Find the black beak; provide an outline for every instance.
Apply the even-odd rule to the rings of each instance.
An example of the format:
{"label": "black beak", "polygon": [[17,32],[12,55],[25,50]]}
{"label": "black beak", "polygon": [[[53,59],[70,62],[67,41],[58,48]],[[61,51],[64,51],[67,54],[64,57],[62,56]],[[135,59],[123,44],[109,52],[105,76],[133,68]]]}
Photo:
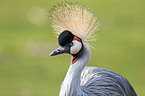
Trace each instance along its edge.
{"label": "black beak", "polygon": [[60,46],[60,47],[52,52],[49,56],[53,56],[65,53],[69,53],[70,52],[70,48],[65,46]]}

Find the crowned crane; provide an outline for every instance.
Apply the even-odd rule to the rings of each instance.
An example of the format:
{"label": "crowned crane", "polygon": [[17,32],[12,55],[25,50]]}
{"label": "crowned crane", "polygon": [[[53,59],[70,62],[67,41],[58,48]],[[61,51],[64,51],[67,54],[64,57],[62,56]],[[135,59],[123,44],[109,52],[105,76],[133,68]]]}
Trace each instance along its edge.
{"label": "crowned crane", "polygon": [[92,67],[88,67],[86,66],[88,63],[91,57],[91,51],[89,46],[88,41],[92,40],[96,37],[95,33],[99,28],[99,24],[96,18],[96,17],[93,16],[92,12],[87,9],[87,8],[83,7],[78,4],[71,4],[66,2],[54,7],[50,13],[51,16],[52,26],[55,30],[55,33],[59,35],[58,38],[58,43],[60,46],[59,48],[53,51],[49,56],[53,56],[65,53],[72,55],[71,63],[64,80],[61,86],[59,96],[137,96],[133,88],[129,82],[122,76],[121,75],[109,70],[104,68]]}

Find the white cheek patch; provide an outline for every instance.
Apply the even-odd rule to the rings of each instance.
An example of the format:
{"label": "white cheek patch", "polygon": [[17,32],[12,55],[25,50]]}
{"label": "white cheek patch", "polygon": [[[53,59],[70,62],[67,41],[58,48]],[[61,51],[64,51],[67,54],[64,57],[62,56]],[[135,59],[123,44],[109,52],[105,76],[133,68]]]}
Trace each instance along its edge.
{"label": "white cheek patch", "polygon": [[79,52],[81,50],[82,46],[81,42],[79,42],[76,40],[71,41],[73,42],[73,46],[71,47],[70,52],[71,54],[75,54]]}

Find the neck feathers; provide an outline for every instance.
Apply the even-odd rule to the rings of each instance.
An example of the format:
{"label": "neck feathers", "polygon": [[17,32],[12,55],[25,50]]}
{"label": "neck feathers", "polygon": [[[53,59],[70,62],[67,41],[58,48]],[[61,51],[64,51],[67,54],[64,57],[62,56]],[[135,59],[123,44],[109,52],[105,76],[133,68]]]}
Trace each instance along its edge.
{"label": "neck feathers", "polygon": [[81,91],[80,80],[82,71],[88,63],[90,59],[91,55],[91,51],[88,45],[84,43],[82,44],[84,45],[83,48],[82,53],[81,51],[78,55],[79,57],[78,59],[74,64],[70,65],[70,66],[67,73],[65,78],[63,82],[61,87],[60,94],[59,96],[82,96],[81,94],[83,94],[82,89]]}

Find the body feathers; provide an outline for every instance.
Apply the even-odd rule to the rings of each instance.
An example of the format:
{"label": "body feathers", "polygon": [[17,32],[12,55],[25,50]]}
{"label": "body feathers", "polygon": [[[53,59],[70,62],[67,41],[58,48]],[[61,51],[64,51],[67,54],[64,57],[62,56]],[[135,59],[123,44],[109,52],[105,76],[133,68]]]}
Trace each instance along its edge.
{"label": "body feathers", "polygon": [[70,65],[70,66],[63,82],[61,86],[61,88],[59,96],[137,96],[133,88],[129,82],[122,76],[121,75],[107,69],[95,67],[86,67],[90,59],[91,55],[91,51],[88,45],[84,43],[84,47],[81,53],[79,53],[79,57],[81,57],[72,65]]}
{"label": "body feathers", "polygon": [[[64,52],[71,54],[73,59],[72,59],[73,61],[75,56],[75,62],[72,63],[69,68],[66,75],[64,80],[61,86],[61,90],[60,91],[59,96],[137,96],[134,90],[128,81],[122,76],[112,71],[106,69],[95,67],[86,67],[90,59],[91,55],[91,51],[89,47],[85,42],[87,41],[94,40],[95,35],[96,37],[96,32],[99,28],[99,23],[97,22],[97,18],[93,16],[92,12],[87,9],[87,8],[83,7],[78,4],[74,5],[74,4],[65,3],[60,5],[59,4],[56,8],[55,6],[50,13],[51,14],[52,26],[55,30],[55,33],[59,35],[58,40],[58,42],[61,47],[53,52],[50,56],[53,56],[57,54],[66,53]],[[73,38],[75,38],[76,36],[77,40]]]}

